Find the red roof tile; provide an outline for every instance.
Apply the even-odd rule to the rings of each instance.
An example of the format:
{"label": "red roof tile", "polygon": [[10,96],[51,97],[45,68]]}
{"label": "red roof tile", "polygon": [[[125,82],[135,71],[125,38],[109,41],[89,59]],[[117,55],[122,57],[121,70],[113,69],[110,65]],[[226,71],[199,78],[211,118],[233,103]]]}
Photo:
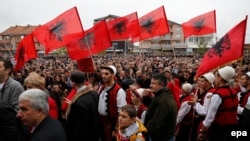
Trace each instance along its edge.
{"label": "red roof tile", "polygon": [[26,35],[30,33],[36,28],[39,26],[28,25],[26,26],[21,26],[15,25],[17,26],[12,26],[10,27],[6,30],[1,33],[0,34],[1,35]]}

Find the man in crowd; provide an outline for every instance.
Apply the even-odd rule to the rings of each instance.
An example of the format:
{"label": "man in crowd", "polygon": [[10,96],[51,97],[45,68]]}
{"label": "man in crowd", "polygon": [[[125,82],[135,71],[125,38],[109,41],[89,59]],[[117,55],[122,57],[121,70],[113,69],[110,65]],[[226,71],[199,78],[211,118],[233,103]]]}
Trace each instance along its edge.
{"label": "man in crowd", "polygon": [[115,76],[117,72],[116,67],[112,65],[106,67],[102,67],[101,72],[103,83],[99,91],[99,101],[98,110],[101,120],[102,125],[101,134],[102,141],[110,141],[115,140],[115,136],[111,134],[114,133],[116,126],[118,116],[118,112],[121,107],[125,105],[127,105],[126,98],[126,94],[124,90],[122,89],[120,85],[115,82]]}
{"label": "man in crowd", "polygon": [[197,134],[199,131],[201,126],[204,119],[207,114],[210,103],[211,98],[214,91],[214,87],[213,82],[214,84],[215,77],[213,73],[209,72],[199,77],[199,79],[198,83],[200,89],[202,89],[202,93],[200,94],[197,92],[198,93],[194,94],[194,98],[188,103],[194,105],[195,112],[194,115],[194,120],[191,135],[191,141],[196,140],[197,136]]}
{"label": "man in crowd", "polygon": [[9,104],[13,107],[15,111],[18,111],[18,98],[19,96],[24,90],[21,84],[17,81],[10,77],[10,73],[11,74],[13,69],[13,65],[12,65],[11,61],[6,59],[0,58],[0,99],[1,99]]}
{"label": "man in crowd", "polygon": [[141,88],[149,88],[150,86],[150,80],[147,76],[147,73],[146,72],[142,73],[140,80],[139,78],[136,83],[140,85]]}
{"label": "man in crowd", "polygon": [[23,92],[20,96],[18,100],[19,104],[19,110],[17,114],[17,116],[22,122],[26,127],[32,127],[31,136],[30,141],[66,141],[66,135],[62,126],[59,121],[52,118],[48,115],[49,109],[48,99],[48,95],[45,91],[38,89],[30,89],[28,90]]}
{"label": "man in crowd", "polygon": [[73,71],[70,76],[71,84],[76,90],[76,93],[71,100],[71,101],[67,109],[66,114],[67,121],[66,122],[66,130],[68,141],[79,141],[83,140],[88,141],[99,141],[100,137],[99,115],[97,110],[98,106],[97,107],[98,102],[97,97],[95,93],[91,91],[91,88],[85,85],[85,81],[86,79],[84,73],[80,71]]}
{"label": "man in crowd", "polygon": [[243,91],[238,94],[239,100],[238,110],[239,120],[239,124],[241,129],[244,130],[250,130],[250,72],[249,72],[242,74],[240,80],[240,84],[244,89],[244,91]]}
{"label": "man in crowd", "polygon": [[177,106],[175,102],[173,94],[166,88],[166,80],[167,80],[165,75],[160,73],[157,73],[152,76],[150,87],[150,90],[155,96],[148,109],[146,115],[144,124],[148,130],[148,132],[152,140],[153,141],[173,141],[174,139],[174,135],[176,127],[177,110]]}

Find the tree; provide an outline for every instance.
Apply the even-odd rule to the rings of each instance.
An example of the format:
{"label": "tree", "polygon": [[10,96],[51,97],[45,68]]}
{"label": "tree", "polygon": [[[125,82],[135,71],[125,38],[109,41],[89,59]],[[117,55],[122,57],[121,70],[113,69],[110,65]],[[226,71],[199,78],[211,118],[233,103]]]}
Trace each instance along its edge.
{"label": "tree", "polygon": [[206,51],[207,51],[207,47],[208,43],[204,38],[205,37],[199,37],[198,40],[197,46],[198,44],[197,52],[198,54],[203,56]]}

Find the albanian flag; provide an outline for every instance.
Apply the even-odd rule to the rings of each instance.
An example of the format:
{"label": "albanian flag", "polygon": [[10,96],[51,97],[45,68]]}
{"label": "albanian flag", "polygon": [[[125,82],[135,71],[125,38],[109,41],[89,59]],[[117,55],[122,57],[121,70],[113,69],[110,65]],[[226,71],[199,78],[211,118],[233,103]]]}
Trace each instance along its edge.
{"label": "albanian flag", "polygon": [[82,36],[82,33],[76,34],[71,37],[67,38],[70,39],[74,39],[74,41],[70,40],[66,46],[67,46],[68,53],[71,59],[76,60],[78,60],[89,57],[93,54],[99,53],[100,52],[112,46],[112,44],[109,35],[106,23],[105,21],[100,21],[91,28],[86,31],[85,32],[85,36]]}
{"label": "albanian flag", "polygon": [[109,31],[109,33],[111,40],[130,39],[128,38],[138,37],[140,33],[139,23],[138,21],[137,12],[133,12],[135,13],[132,13],[123,17],[118,18],[110,21],[106,22],[107,23],[107,27]]}
{"label": "albanian flag", "polygon": [[54,19],[47,23],[35,29],[33,32],[34,37],[44,46],[45,46],[45,51],[47,55],[49,52],[66,45],[65,38],[68,34],[72,34],[82,32],[84,32],[83,29],[78,13],[78,12],[76,7],[74,7],[70,9],[61,14]]}
{"label": "albanian flag", "polygon": [[158,8],[139,18],[140,32],[140,36],[136,38],[132,38],[132,42],[135,42],[143,40],[157,36],[163,35],[169,33],[170,29],[169,31],[168,21],[165,12],[164,6],[162,6]]}
{"label": "albanian flag", "polygon": [[247,16],[246,19],[242,21],[227,33],[210,49],[206,52],[198,69],[195,78],[199,77],[199,76],[219,67],[233,61],[240,59],[243,55],[244,45],[246,30],[247,20]]}
{"label": "albanian flag", "polygon": [[28,34],[30,35],[26,35],[19,43],[16,51],[15,58],[16,62],[17,60],[14,70],[17,71],[21,69],[22,69],[22,68],[26,62],[32,59],[37,58],[37,55],[35,46],[32,34]]}
{"label": "albanian flag", "polygon": [[188,21],[183,23],[182,26],[183,32],[184,34],[184,38],[186,38],[192,35],[202,35],[206,34],[215,33],[216,31],[216,14],[215,10],[209,12],[198,16],[193,18]]}

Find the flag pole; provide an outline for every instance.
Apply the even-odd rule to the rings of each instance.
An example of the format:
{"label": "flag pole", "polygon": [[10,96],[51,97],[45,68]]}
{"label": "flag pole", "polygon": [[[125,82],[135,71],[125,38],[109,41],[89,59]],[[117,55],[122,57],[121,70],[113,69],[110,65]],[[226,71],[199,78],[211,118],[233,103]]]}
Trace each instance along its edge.
{"label": "flag pole", "polygon": [[89,42],[88,44],[87,36],[83,37],[85,38],[85,41],[87,45],[89,53],[90,53],[90,57],[92,61],[94,67],[95,67],[94,64],[92,53],[90,49]]}
{"label": "flag pole", "polygon": [[173,45],[172,51],[173,50],[174,59],[176,62],[176,56],[175,51],[175,47]]}
{"label": "flag pole", "polygon": [[124,49],[125,47],[124,56],[126,56],[126,52],[127,46],[126,48],[127,44],[127,40],[125,40],[125,45]]}
{"label": "flag pole", "polygon": [[[87,37],[84,33],[85,37],[84,38],[86,42],[88,49],[89,53],[90,53],[90,57],[92,60],[93,66],[94,64],[94,63],[91,51],[90,52],[90,47],[87,39]],[[84,32],[84,31],[82,23],[80,19],[79,13],[77,7],[75,7],[76,11],[77,14],[80,21],[81,26],[82,30],[83,34]]]}
{"label": "flag pole", "polygon": [[[176,61],[175,48],[174,44],[173,46],[172,37],[173,36],[170,32],[171,40],[170,39],[171,42],[172,50],[173,52],[175,62]],[[184,38],[184,40],[185,40],[185,39]]]}
{"label": "flag pole", "polygon": [[[245,18],[246,22],[245,28],[244,37],[242,43],[243,46],[241,47],[243,48],[242,51],[242,56],[240,62],[240,74],[241,72],[242,73],[242,69],[244,54],[244,46],[246,34],[246,29],[248,17],[248,16],[247,14]],[[239,75],[240,76],[242,74]]]}
{"label": "flag pole", "polygon": [[141,57],[141,47],[142,45],[140,41],[139,42],[139,54]]}
{"label": "flag pole", "polygon": [[89,73],[87,73],[87,80],[89,83]]}
{"label": "flag pole", "polygon": [[243,62],[243,58],[242,56],[240,60],[240,64],[239,73],[241,74],[238,74],[238,80],[242,74],[242,70]]}
{"label": "flag pole", "polygon": [[217,32],[215,32],[215,43],[217,43],[218,42],[217,37]]}

